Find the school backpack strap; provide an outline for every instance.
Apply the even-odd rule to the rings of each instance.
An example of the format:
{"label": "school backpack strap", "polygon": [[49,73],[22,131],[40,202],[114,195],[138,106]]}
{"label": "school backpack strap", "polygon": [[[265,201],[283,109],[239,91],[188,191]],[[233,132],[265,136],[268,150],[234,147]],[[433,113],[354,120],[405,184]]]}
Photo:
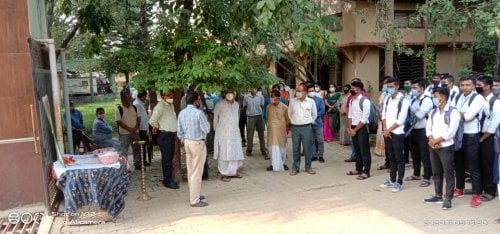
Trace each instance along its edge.
{"label": "school backpack strap", "polygon": [[359,106],[361,110],[362,112],[363,110],[363,105],[364,101],[366,98],[362,96],[359,102]]}
{"label": "school backpack strap", "polygon": [[[120,117],[123,117],[123,110],[122,106],[118,106],[118,109],[120,113]],[[136,106],[132,104],[132,106],[133,106],[136,113],[137,113],[137,107]]]}

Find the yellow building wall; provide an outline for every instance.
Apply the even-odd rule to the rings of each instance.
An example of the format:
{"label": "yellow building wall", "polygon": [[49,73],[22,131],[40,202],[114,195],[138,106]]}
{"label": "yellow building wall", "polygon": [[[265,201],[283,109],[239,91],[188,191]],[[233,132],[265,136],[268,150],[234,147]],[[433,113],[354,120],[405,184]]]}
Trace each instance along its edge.
{"label": "yellow building wall", "polygon": [[472,56],[470,52],[466,49],[455,49],[455,53],[452,48],[442,47],[438,47],[436,50],[436,71],[442,73],[448,73],[452,74],[455,78],[455,83],[458,83],[458,72],[461,68],[472,65]]}
{"label": "yellow building wall", "polygon": [[[377,47],[370,47],[364,56],[364,54],[366,47],[352,47],[345,50],[343,67],[343,84],[349,84],[353,78],[360,78],[364,84],[366,90],[371,92],[371,95],[378,95],[379,79],[379,51]],[[347,57],[345,54],[349,54]],[[352,62],[349,60],[350,58]]]}

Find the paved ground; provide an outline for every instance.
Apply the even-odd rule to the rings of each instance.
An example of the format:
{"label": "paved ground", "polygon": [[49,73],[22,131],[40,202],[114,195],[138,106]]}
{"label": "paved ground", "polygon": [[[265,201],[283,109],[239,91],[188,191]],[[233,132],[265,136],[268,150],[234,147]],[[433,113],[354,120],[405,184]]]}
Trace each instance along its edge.
{"label": "paved ground", "polygon": [[[344,174],[355,165],[343,161],[350,153],[350,147],[340,145],[336,142],[326,144],[325,164],[314,162],[313,167],[317,172],[316,176],[302,172],[295,176],[291,176],[286,172],[267,172],[266,167],[271,164],[260,156],[246,157],[241,179],[235,179],[227,183],[219,181],[213,173],[209,181],[203,181],[202,194],[206,195],[209,206],[202,208],[189,207],[187,183],[183,182],[179,190],[165,189],[155,176],[161,176],[159,156],[155,156],[152,168],[147,171],[148,177],[147,189],[152,199],[144,202],[136,200],[140,193],[139,173],[134,172],[125,210],[120,214],[116,221],[97,225],[67,226],[61,225],[63,218],[56,218],[52,233],[371,233],[375,232],[394,233],[428,233],[438,231],[449,233],[492,233],[500,227],[494,220],[500,217],[500,203],[496,200],[484,203],[480,208],[469,208],[470,195],[453,200],[453,209],[445,211],[441,210],[439,205],[424,204],[421,200],[433,194],[433,187],[423,188],[418,187],[419,182],[406,182],[401,193],[393,193],[388,189],[382,189],[378,187],[389,175],[384,171],[372,170],[372,177],[363,181],[359,181],[352,177]],[[384,158],[373,156],[372,169],[382,164]],[[413,171],[407,166],[407,175]],[[287,152],[291,152],[291,140]],[[211,165],[216,167],[214,160]]]}

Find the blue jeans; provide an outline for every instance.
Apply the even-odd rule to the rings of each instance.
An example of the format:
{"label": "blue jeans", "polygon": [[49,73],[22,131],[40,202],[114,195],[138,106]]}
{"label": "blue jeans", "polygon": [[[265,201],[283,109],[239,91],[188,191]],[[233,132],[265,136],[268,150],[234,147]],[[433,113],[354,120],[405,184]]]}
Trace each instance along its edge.
{"label": "blue jeans", "polygon": [[324,144],[323,127],[319,127],[321,128],[312,128],[313,132],[312,145],[312,156],[315,157],[323,158],[324,150]]}
{"label": "blue jeans", "polygon": [[311,140],[313,134],[312,125],[308,125],[298,126],[293,124],[291,128],[292,132],[293,157],[293,170],[299,171],[300,167],[300,160],[301,153],[300,155],[301,143],[304,149],[305,163],[305,169],[307,170],[311,168],[312,158]]}

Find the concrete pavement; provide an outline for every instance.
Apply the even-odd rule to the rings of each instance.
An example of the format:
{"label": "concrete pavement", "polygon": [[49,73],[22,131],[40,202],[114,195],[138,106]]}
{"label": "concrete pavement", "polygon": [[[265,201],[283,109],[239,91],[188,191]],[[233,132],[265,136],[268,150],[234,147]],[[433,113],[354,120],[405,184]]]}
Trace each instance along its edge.
{"label": "concrete pavement", "polygon": [[[137,201],[140,191],[139,173],[134,172],[126,203],[126,207],[115,222],[107,222],[103,224],[74,226],[62,225],[63,218],[56,218],[52,233],[375,233],[428,233],[438,231],[448,233],[492,233],[500,227],[494,220],[500,217],[500,204],[497,198],[489,202],[485,202],[478,208],[469,207],[470,195],[453,200],[453,209],[445,211],[441,210],[441,205],[424,204],[421,200],[433,194],[433,186],[422,188],[418,186],[420,182],[405,182],[401,192],[393,193],[389,190],[378,187],[389,175],[384,171],[377,171],[376,167],[383,164],[384,158],[375,156],[372,152],[372,177],[359,182],[354,176],[347,176],[345,172],[354,169],[354,163],[346,163],[342,161],[350,154],[351,146],[342,146],[335,142],[325,144],[325,155],[326,163],[313,162],[313,168],[318,174],[310,175],[303,171],[304,163],[301,164],[301,172],[295,176],[290,176],[289,171],[281,172],[269,172],[265,169],[271,163],[255,152],[253,157],[246,157],[241,174],[243,178],[225,182],[220,181],[216,174],[217,162],[210,159],[211,171],[210,180],[203,182],[202,194],[206,196],[209,206],[202,208],[193,208],[189,206],[189,195],[187,183],[183,181],[179,190],[166,189],[158,179],[161,175],[160,154],[156,152],[152,166],[147,171],[147,186],[149,195],[153,197],[150,201]],[[291,139],[289,139],[288,150],[289,157],[287,165],[291,167]],[[405,175],[411,175],[413,169],[407,166]]]}

